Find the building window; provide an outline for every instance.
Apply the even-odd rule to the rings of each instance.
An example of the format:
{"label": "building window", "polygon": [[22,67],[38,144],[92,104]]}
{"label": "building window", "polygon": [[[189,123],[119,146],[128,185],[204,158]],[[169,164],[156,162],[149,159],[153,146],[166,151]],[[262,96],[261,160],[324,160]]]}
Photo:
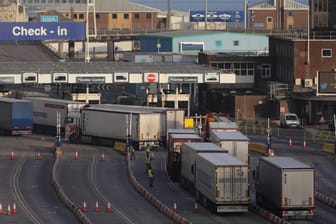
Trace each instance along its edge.
{"label": "building window", "polygon": [[269,64],[262,64],[260,65],[261,73],[261,78],[271,78],[271,65]]}
{"label": "building window", "polygon": [[151,19],[152,18],[152,14],[151,13],[147,13],[146,16],[147,19]]}
{"label": "building window", "polygon": [[222,41],[220,40],[216,40],[215,43],[216,48],[217,47],[221,47],[222,45]]}
{"label": "building window", "polygon": [[117,19],[117,14],[115,13],[112,14],[112,19]]}
{"label": "building window", "polygon": [[124,14],[124,19],[129,19],[129,14],[127,13]]}
{"label": "building window", "polygon": [[288,11],[288,16],[291,17],[293,16],[293,11]]}
{"label": "building window", "polygon": [[322,58],[331,58],[332,56],[332,49],[321,49],[321,52]]}
{"label": "building window", "polygon": [[139,13],[135,13],[134,16],[135,19],[139,19],[140,18],[140,14]]}
{"label": "building window", "polygon": [[267,17],[266,20],[267,23],[273,23],[273,18],[271,17]]}
{"label": "building window", "polygon": [[98,13],[96,13],[96,19],[100,19],[100,14]]}
{"label": "building window", "polygon": [[84,19],[84,14],[82,13],[79,14],[79,19]]}
{"label": "building window", "polygon": [[233,65],[234,69],[233,67],[233,72],[237,75],[245,76],[247,75],[251,76],[254,75],[254,70],[253,63],[234,63]]}
{"label": "building window", "polygon": [[238,40],[234,40],[233,43],[234,46],[239,46],[239,41]]}
{"label": "building window", "polygon": [[77,13],[76,15],[75,13],[73,16],[74,19],[77,19],[78,17]]}

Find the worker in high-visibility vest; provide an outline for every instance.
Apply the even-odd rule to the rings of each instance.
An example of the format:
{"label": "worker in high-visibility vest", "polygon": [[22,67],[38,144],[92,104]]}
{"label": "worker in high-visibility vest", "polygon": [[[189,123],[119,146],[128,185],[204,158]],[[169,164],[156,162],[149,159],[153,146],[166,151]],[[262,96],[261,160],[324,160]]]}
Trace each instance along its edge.
{"label": "worker in high-visibility vest", "polygon": [[129,148],[130,153],[131,157],[131,160],[135,160],[135,149],[132,144]]}
{"label": "worker in high-visibility vest", "polygon": [[146,161],[145,159],[146,167],[146,171],[147,173],[150,168],[151,170],[151,157],[150,156],[146,156]]}
{"label": "worker in high-visibility vest", "polygon": [[147,173],[149,181],[149,185],[152,189],[153,185],[154,177],[152,169],[150,169],[152,168],[148,169]]}
{"label": "worker in high-visibility vest", "polygon": [[146,158],[149,157],[150,157],[150,155],[151,149],[149,144],[147,144],[146,153]]}

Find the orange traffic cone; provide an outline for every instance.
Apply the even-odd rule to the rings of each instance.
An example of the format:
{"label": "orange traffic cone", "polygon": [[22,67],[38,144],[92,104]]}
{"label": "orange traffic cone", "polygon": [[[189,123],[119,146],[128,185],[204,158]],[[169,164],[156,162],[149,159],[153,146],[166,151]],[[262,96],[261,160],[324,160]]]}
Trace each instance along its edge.
{"label": "orange traffic cone", "polygon": [[3,214],[2,202],[0,200],[0,214]]}
{"label": "orange traffic cone", "polygon": [[95,207],[94,211],[97,212],[99,212],[99,209],[98,200],[96,200]]}
{"label": "orange traffic cone", "polygon": [[198,208],[198,204],[199,203],[195,202],[194,209],[194,213],[198,213],[199,212]]}
{"label": "orange traffic cone", "polygon": [[14,201],[13,205],[12,214],[16,214],[17,212],[16,207],[16,203]]}
{"label": "orange traffic cone", "polygon": [[104,151],[103,153],[102,151],[101,157],[101,161],[104,161],[105,159]]}
{"label": "orange traffic cone", "polygon": [[79,159],[78,152],[77,150],[75,153],[75,155],[74,160],[78,160]]}
{"label": "orange traffic cone", "polygon": [[82,212],[87,212],[87,210],[86,201],[84,199],[83,203]]}
{"label": "orange traffic cone", "polygon": [[11,216],[11,211],[10,204],[8,204],[7,211],[6,215],[7,213],[7,216]]}
{"label": "orange traffic cone", "polygon": [[291,138],[289,138],[288,146],[291,147],[293,146],[293,143]]}
{"label": "orange traffic cone", "polygon": [[110,202],[108,202],[107,205],[106,212],[111,212],[112,211]]}
{"label": "orange traffic cone", "polygon": [[306,146],[306,141],[304,139],[303,144],[303,148],[306,149],[307,145]]}
{"label": "orange traffic cone", "polygon": [[177,206],[175,201],[173,204],[173,212],[176,213],[177,213]]}
{"label": "orange traffic cone", "polygon": [[39,151],[38,153],[37,151],[36,160],[41,160],[41,156]]}
{"label": "orange traffic cone", "polygon": [[10,160],[14,160],[14,152],[12,151],[11,153]]}

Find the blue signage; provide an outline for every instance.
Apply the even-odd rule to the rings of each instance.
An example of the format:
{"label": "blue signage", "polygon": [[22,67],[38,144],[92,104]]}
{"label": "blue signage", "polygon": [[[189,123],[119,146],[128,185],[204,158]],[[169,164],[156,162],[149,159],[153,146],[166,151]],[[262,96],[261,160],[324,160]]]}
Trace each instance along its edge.
{"label": "blue signage", "polygon": [[85,40],[86,36],[86,27],[84,22],[23,22],[0,22],[0,40]]}
{"label": "blue signage", "polygon": [[58,16],[56,15],[52,16],[40,16],[40,21],[43,22],[58,22]]}
{"label": "blue signage", "polygon": [[[244,11],[208,11],[207,14],[207,22],[243,22],[244,20]],[[205,22],[205,11],[190,11],[190,22]]]}

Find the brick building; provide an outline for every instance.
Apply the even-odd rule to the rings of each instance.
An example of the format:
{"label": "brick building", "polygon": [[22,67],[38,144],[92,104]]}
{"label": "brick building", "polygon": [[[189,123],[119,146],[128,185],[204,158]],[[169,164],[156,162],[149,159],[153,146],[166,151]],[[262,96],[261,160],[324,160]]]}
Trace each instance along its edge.
{"label": "brick building", "polygon": [[306,30],[308,26],[308,17],[309,9],[308,5],[303,4],[292,0],[275,0],[271,1],[266,1],[258,3],[252,5],[248,8],[250,15],[250,29],[256,31],[260,30],[262,31],[266,30],[281,29],[304,29]]}

